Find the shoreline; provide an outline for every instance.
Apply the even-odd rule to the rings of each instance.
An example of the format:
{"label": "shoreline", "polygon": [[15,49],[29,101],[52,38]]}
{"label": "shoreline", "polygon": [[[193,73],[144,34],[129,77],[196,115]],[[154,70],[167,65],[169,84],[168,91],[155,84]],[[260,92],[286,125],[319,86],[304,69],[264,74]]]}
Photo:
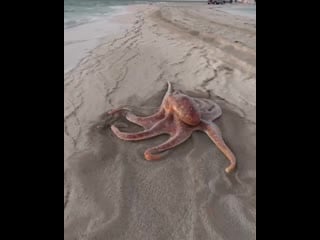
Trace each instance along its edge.
{"label": "shoreline", "polygon": [[[144,3],[135,3],[127,5],[122,5],[110,6],[116,10],[109,15],[104,17],[100,17],[100,19],[92,22],[84,23],[74,27],[64,29],[64,49],[65,55],[64,74],[66,74],[78,65],[89,56],[91,51],[98,47],[102,44],[111,40],[118,35],[120,35],[125,30],[130,28],[131,23],[127,21],[124,22],[118,19],[120,17],[133,19],[132,15],[136,8],[149,6],[150,5],[163,5],[167,4],[171,5],[176,4],[183,6],[185,4],[203,5],[203,3],[207,1],[198,0],[182,1],[167,1]],[[230,4],[213,6],[216,10],[236,16],[252,18],[252,15],[247,15],[239,11],[233,10],[233,8],[243,8],[254,4],[244,4],[236,3]],[[208,6],[208,9],[212,9],[212,6]],[[87,36],[91,36],[90,40]]]}

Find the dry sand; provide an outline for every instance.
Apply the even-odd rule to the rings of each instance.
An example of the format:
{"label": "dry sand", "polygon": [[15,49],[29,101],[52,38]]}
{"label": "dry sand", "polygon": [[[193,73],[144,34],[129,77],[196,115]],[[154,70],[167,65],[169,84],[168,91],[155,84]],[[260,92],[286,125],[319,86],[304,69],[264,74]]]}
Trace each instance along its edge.
{"label": "dry sand", "polygon": [[[168,4],[154,4],[130,6],[127,15],[115,17],[112,21],[128,24],[127,30],[96,48],[71,71],[65,74],[64,139],[65,150],[64,159],[64,227],[65,240],[78,239],[134,240],[201,239],[213,239],[248,240],[256,238],[256,36],[256,24],[254,19],[230,15],[216,8],[202,3]],[[105,111],[121,105],[130,105],[136,113],[149,114],[156,111],[166,90],[166,81],[171,81],[174,88],[182,90],[192,96],[210,98],[219,103],[223,111],[221,118],[216,121],[222,132],[226,142],[234,152],[239,162],[235,173],[227,174],[223,171],[229,162],[204,133],[197,132],[186,142],[172,150],[162,161],[150,162],[144,160],[143,154],[145,149],[165,141],[168,136],[160,136],[153,139],[136,142],[125,142],[115,137],[110,130],[111,119],[106,116]],[[130,123],[126,131],[134,131],[138,129]]]}

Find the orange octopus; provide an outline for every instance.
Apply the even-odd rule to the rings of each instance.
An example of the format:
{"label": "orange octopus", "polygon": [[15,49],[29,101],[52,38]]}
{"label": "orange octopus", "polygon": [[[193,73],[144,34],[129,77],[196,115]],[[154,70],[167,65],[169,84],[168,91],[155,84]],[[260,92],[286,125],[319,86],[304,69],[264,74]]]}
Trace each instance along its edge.
{"label": "orange octopus", "polygon": [[188,96],[179,91],[173,90],[169,81],[168,84],[168,88],[158,112],[152,115],[144,117],[134,115],[128,108],[120,108],[111,110],[107,113],[112,115],[120,113],[124,114],[127,120],[136,124],[144,128],[144,130],[139,132],[134,133],[122,132],[115,125],[111,125],[111,129],[118,138],[129,141],[136,141],[151,138],[163,134],[169,134],[170,138],[165,142],[157,146],[147,149],[144,154],[146,160],[157,160],[161,158],[163,154],[161,153],[178,145],[184,142],[191,136],[193,131],[204,131],[222,152],[230,162],[229,166],[225,170],[228,174],[236,168],[236,159],[233,153],[225,143],[218,126],[212,122],[222,115],[222,109],[215,103],[206,99],[196,98]]}

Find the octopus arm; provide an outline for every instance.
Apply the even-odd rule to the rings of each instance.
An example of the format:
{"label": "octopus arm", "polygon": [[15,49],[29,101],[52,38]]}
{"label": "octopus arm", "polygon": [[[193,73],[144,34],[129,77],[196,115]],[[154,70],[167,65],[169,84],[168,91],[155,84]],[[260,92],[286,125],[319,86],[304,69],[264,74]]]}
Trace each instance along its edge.
{"label": "octopus arm", "polygon": [[131,122],[143,127],[143,128],[148,129],[149,129],[156,124],[155,123],[160,121],[160,120],[164,118],[165,114],[164,115],[164,110],[161,109],[156,113],[152,115],[144,117],[135,115],[131,112],[127,112],[126,115],[126,119]]}
{"label": "octopus arm", "polygon": [[221,132],[217,125],[211,122],[206,122],[202,121],[201,126],[202,129],[216,145],[219,150],[225,155],[230,162],[230,165],[224,170],[228,173],[229,173],[235,169],[236,165],[236,159],[234,154],[233,153],[223,140]]}
{"label": "octopus arm", "polygon": [[167,140],[167,141],[157,146],[147,149],[144,154],[146,160],[157,160],[159,159],[164,155],[160,153],[171,148],[172,148],[182,143],[188,139],[191,135],[192,134],[192,130],[186,130],[182,131],[175,132],[177,133],[173,135]]}
{"label": "octopus arm", "polygon": [[147,139],[163,134],[167,132],[166,129],[165,118],[157,123],[151,128],[143,131],[133,133],[125,132],[120,131],[114,124],[113,126],[112,124],[111,129],[115,135],[119,138],[123,140],[136,141],[140,140]]}

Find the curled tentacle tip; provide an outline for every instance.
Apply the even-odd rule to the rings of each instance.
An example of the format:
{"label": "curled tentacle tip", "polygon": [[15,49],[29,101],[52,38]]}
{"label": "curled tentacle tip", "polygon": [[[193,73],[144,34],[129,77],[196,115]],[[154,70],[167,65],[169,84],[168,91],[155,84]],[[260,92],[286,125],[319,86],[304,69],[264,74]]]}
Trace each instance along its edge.
{"label": "curled tentacle tip", "polygon": [[233,166],[228,166],[225,170],[225,172],[229,174],[230,173],[234,171],[235,167],[236,166],[231,165]]}
{"label": "curled tentacle tip", "polygon": [[162,156],[158,154],[159,155],[155,154],[151,154],[150,152],[145,152],[144,155],[145,159],[149,161],[155,160],[159,160]]}

